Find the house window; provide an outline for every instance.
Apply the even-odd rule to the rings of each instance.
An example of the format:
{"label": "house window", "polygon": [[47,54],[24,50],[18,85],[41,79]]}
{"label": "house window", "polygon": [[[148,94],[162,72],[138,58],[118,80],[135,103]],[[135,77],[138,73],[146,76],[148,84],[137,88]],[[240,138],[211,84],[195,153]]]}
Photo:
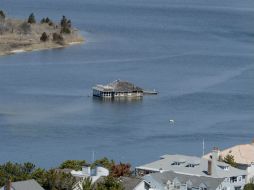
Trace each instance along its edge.
{"label": "house window", "polygon": [[174,184],[174,188],[176,189],[180,189],[180,185],[181,186],[179,183],[175,183],[177,184]]}
{"label": "house window", "polygon": [[231,177],[230,180],[231,183],[233,183],[237,182],[237,177]]}
{"label": "house window", "polygon": [[242,176],[239,176],[238,179],[239,182],[243,181],[242,180]]}

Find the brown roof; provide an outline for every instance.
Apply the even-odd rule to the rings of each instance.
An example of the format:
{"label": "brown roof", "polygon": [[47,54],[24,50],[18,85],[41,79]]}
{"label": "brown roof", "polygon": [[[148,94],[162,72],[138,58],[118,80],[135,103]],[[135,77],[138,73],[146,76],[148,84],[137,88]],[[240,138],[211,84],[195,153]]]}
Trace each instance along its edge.
{"label": "brown roof", "polygon": [[129,82],[125,81],[124,81],[117,80],[109,84],[109,86],[112,86],[115,92],[130,92],[137,91],[142,92],[143,90],[142,88],[138,87],[133,84]]}
{"label": "brown roof", "polygon": [[[237,145],[224,150],[219,153],[222,158],[223,158],[228,155],[233,155],[234,157],[235,162],[239,164],[244,164],[248,165],[254,162],[254,143],[250,143],[252,144],[247,144]],[[208,153],[208,154],[203,157],[205,158],[209,158],[211,154],[212,153]]]}

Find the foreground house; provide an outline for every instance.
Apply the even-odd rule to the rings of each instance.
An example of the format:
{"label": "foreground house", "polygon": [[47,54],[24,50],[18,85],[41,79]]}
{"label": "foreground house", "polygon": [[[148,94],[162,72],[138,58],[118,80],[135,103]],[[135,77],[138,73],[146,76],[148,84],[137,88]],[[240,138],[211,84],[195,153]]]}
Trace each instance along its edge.
{"label": "foreground house", "polygon": [[93,96],[105,98],[125,97],[142,97],[143,95],[143,89],[134,85],[134,84],[124,81],[117,80],[107,85],[97,85],[94,87],[93,88]]}
{"label": "foreground house", "polygon": [[243,188],[246,182],[247,171],[235,168],[223,162],[218,161],[219,157],[218,153],[218,149],[214,149],[212,153],[212,159],[208,159],[191,156],[179,155],[166,155],[162,156],[160,160],[141,166],[135,168],[135,173],[139,176],[143,176],[148,174],[161,172],[172,171],[176,173],[202,177],[220,178],[224,178],[223,185],[229,189],[239,190]]}
{"label": "foreground house", "polygon": [[177,189],[186,190],[222,190],[227,188],[223,185],[224,178],[214,178],[201,176],[196,176],[184,174],[181,174],[170,171],[166,172],[158,173],[155,173],[149,174],[143,177],[146,184],[146,186],[148,190],[173,190]]}
{"label": "foreground house", "polygon": [[14,182],[8,181],[6,185],[4,187],[0,188],[0,190],[45,190],[33,179],[30,180]]}

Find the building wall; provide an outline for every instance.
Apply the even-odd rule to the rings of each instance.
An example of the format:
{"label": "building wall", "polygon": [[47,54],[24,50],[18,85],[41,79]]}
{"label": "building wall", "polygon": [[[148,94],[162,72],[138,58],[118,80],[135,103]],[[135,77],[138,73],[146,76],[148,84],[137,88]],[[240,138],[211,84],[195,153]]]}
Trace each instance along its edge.
{"label": "building wall", "polygon": [[[231,179],[229,178],[225,178],[225,179],[222,184],[222,188],[220,189],[231,190],[235,190],[236,187],[241,187],[242,190],[246,182],[246,178],[245,178],[242,176],[238,176],[237,179],[237,181],[233,182],[231,177]],[[239,179],[242,178],[242,180]]]}
{"label": "building wall", "polygon": [[248,172],[247,177],[247,183],[252,182],[254,179],[254,163],[252,163],[247,169],[247,174]]}
{"label": "building wall", "polygon": [[145,185],[144,181],[143,181],[139,183],[133,190],[145,190]]}

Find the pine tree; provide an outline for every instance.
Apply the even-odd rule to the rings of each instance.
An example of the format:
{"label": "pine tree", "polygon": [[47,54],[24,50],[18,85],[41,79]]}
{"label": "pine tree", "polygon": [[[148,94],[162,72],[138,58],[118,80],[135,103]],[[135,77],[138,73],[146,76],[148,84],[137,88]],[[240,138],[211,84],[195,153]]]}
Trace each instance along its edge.
{"label": "pine tree", "polygon": [[37,23],[36,22],[35,17],[33,13],[31,13],[28,18],[28,21],[27,22],[31,24]]}
{"label": "pine tree", "polygon": [[1,9],[0,12],[0,19],[5,19],[5,14]]}
{"label": "pine tree", "polygon": [[234,156],[229,154],[225,156],[223,160],[224,162],[232,166],[232,167],[236,167],[237,165],[237,164],[234,159]]}

